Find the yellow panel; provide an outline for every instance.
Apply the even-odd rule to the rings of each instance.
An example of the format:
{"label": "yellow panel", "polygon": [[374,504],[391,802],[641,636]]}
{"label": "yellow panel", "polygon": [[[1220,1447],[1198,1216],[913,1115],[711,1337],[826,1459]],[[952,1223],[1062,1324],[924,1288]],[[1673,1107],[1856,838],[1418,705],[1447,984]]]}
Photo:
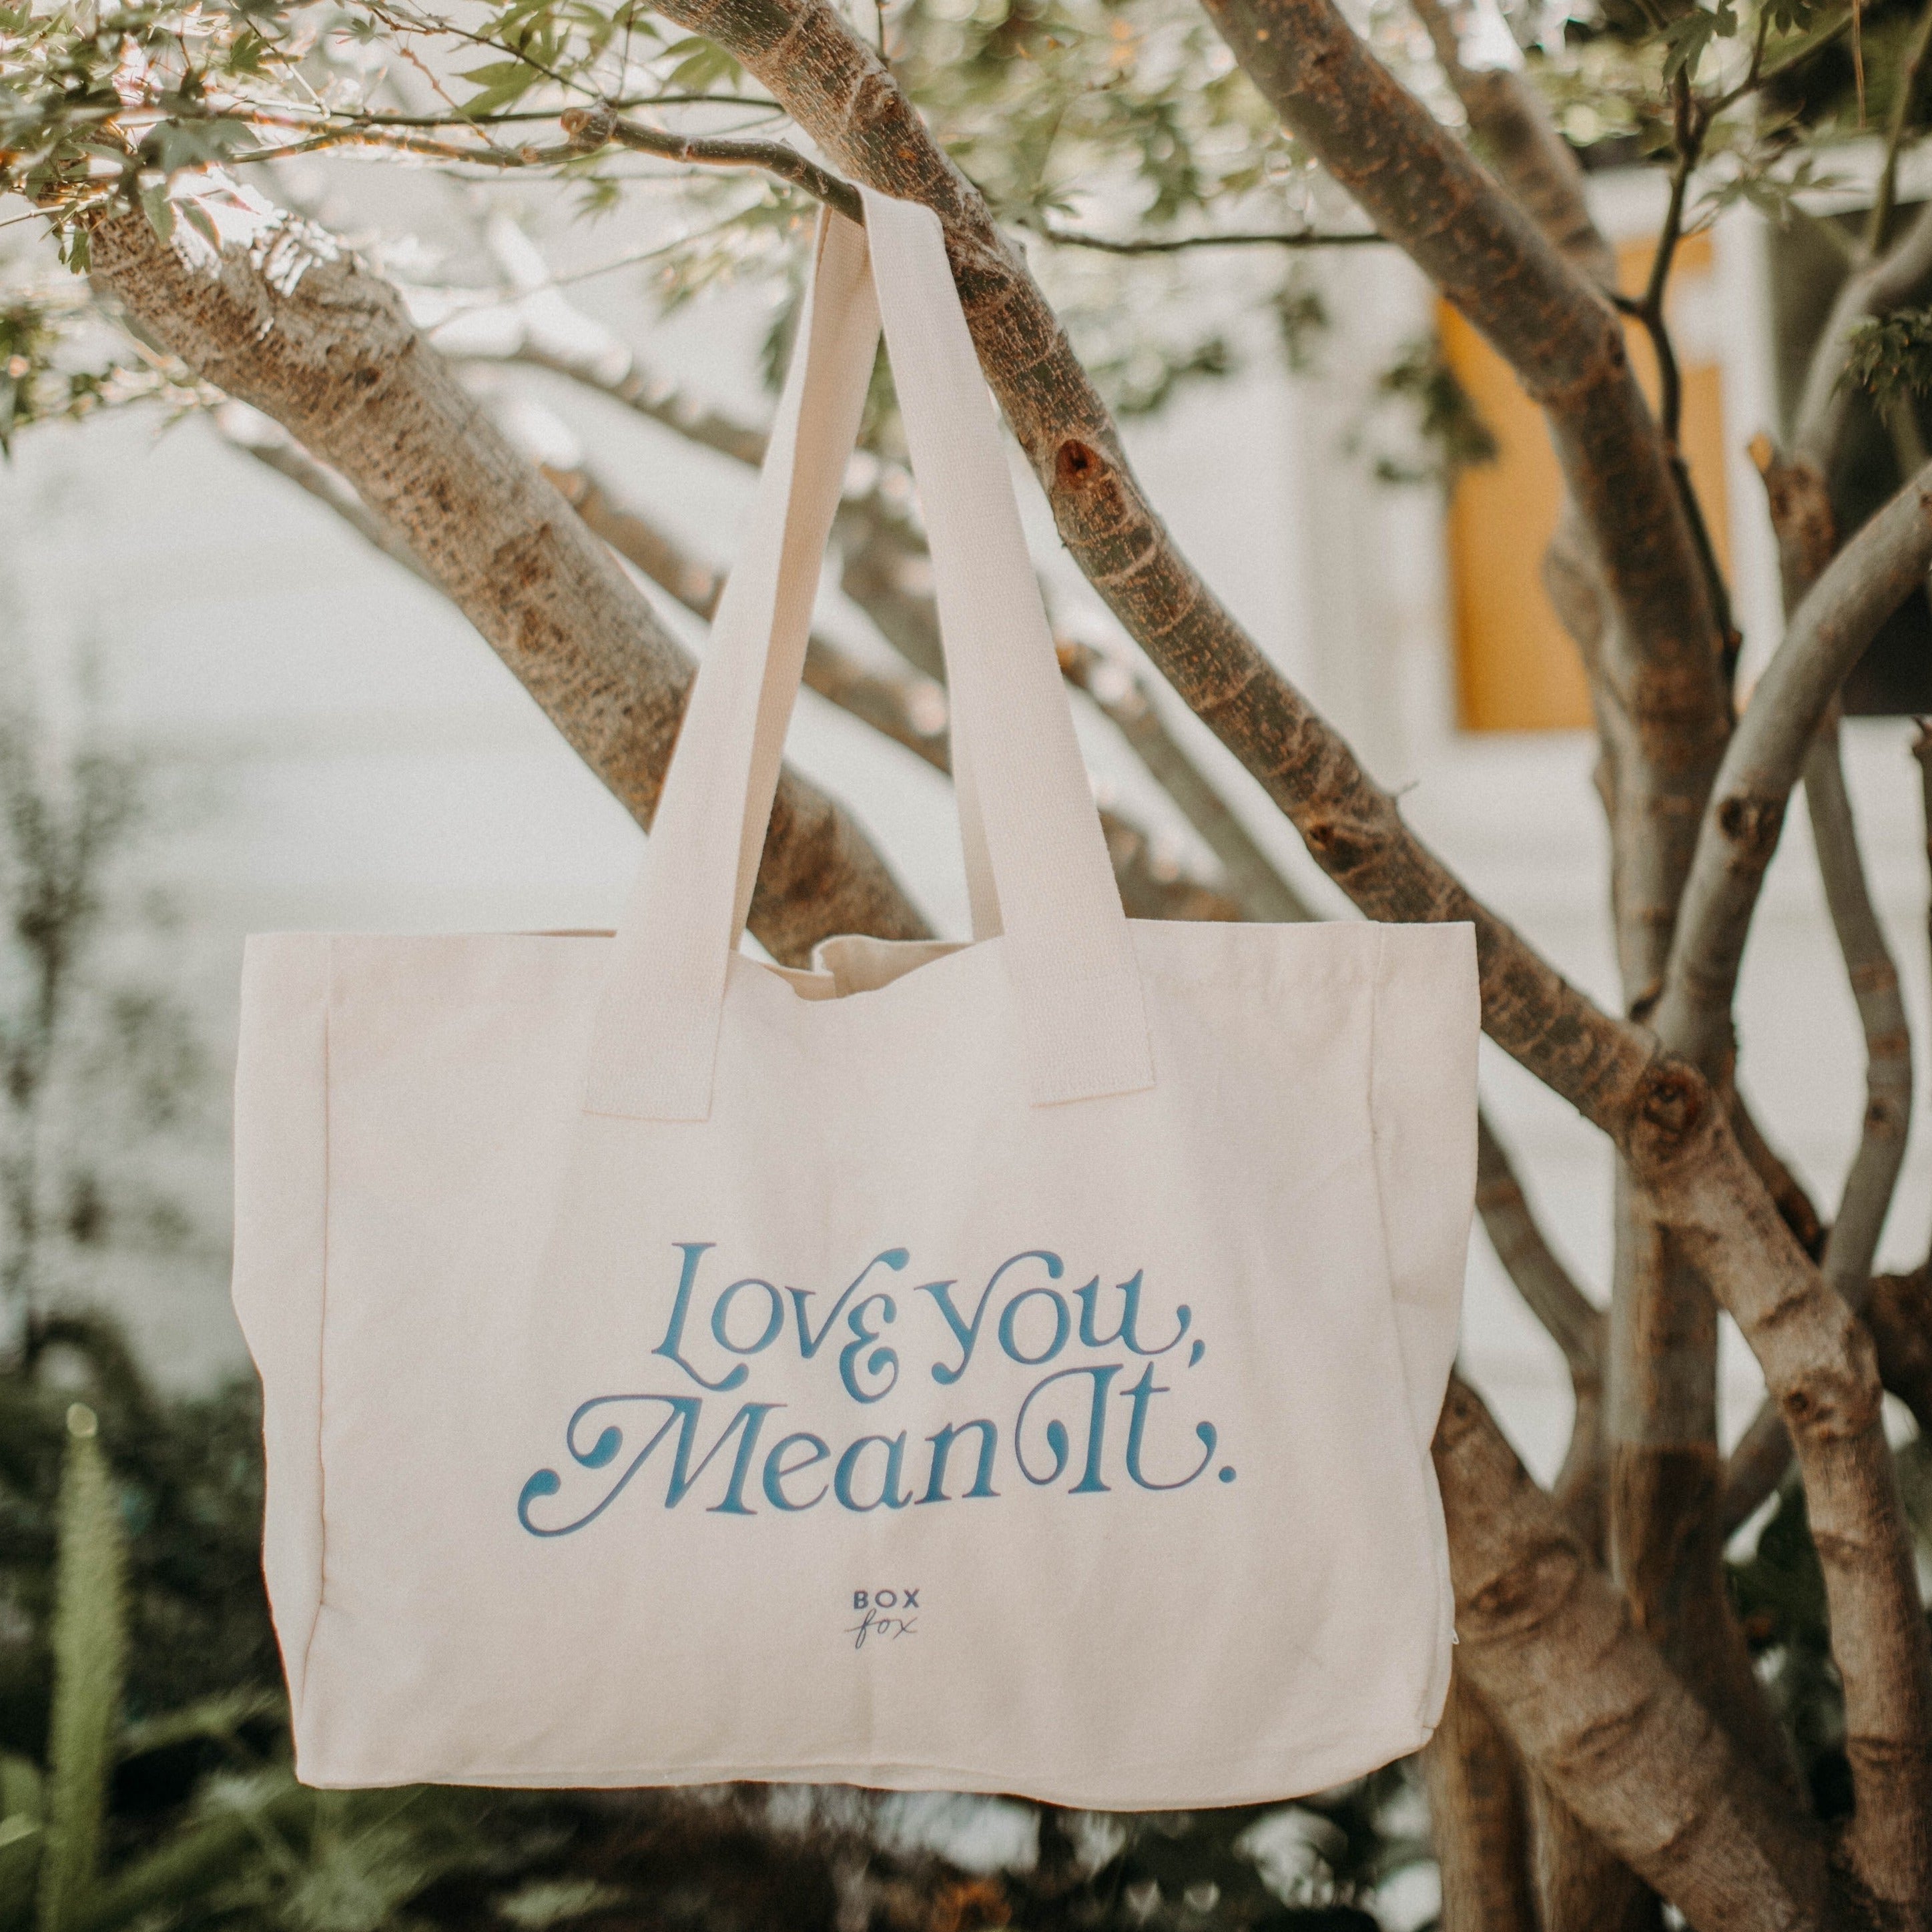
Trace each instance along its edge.
{"label": "yellow panel", "polygon": [[[1460,723],[1468,730],[1514,730],[1582,728],[1592,722],[1586,682],[1575,647],[1561,627],[1542,586],[1542,561],[1561,505],[1561,477],[1541,416],[1505,364],[1458,313],[1444,304],[1439,316],[1445,356],[1499,446],[1496,460],[1462,472],[1449,505],[1448,536]],[[1724,432],[1719,370],[1714,363],[1684,365],[1681,442],[1720,563],[1728,565]],[[1674,291],[1712,270],[1709,238],[1699,235],[1682,244],[1672,278]],[[1648,242],[1628,244],[1618,250],[1619,280],[1628,290],[1640,290],[1652,250]],[[1655,360],[1642,330],[1629,329],[1632,364],[1654,404],[1656,393]]]}

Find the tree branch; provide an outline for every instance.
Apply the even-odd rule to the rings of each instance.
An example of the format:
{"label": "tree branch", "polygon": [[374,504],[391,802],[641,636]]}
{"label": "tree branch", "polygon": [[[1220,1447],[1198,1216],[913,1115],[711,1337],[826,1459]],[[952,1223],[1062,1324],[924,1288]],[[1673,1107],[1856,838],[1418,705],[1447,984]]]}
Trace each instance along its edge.
{"label": "tree branch", "polygon": [[[1814,741],[1803,769],[1805,792],[1828,904],[1861,1020],[1867,1053],[1867,1095],[1858,1144],[1827,1240],[1822,1264],[1826,1277],[1854,1309],[1862,1310],[1868,1298],[1872,1264],[1900,1172],[1910,1119],[1912,1084],[1909,1025],[1897,970],[1870,899],[1840,758],[1838,722],[1834,706]],[[1726,1535],[1742,1525],[1772,1492],[1790,1462],[1790,1440],[1774,1408],[1767,1402],[1741,1438],[1726,1466],[1723,1516]]]}
{"label": "tree branch", "polygon": [[1530,1210],[1508,1153],[1486,1121],[1479,1130],[1476,1207],[1492,1244],[1524,1300],[1562,1352],[1574,1382],[1589,1382],[1600,1377],[1605,1348],[1604,1314],[1586,1296],[1549,1246]]}
{"label": "tree branch", "polygon": [[1546,1243],[1505,1149],[1485,1116],[1479,1112],[1476,1208],[1490,1243],[1514,1285],[1564,1355],[1572,1384],[1574,1406],[1569,1448],[1554,1491],[1568,1519],[1593,1552],[1600,1546],[1603,1508],[1602,1398],[1608,1332],[1606,1316],[1586,1296]]}
{"label": "tree branch", "polygon": [[1880,1276],[1873,1282],[1865,1319],[1873,1332],[1886,1387],[1904,1402],[1914,1417],[1922,1437],[1932,1437],[1932,1270],[1924,1266],[1906,1276]]}
{"label": "tree branch", "polygon": [[1868,220],[1865,240],[1867,252],[1874,258],[1882,255],[1889,243],[1891,224],[1896,208],[1898,166],[1908,128],[1932,42],[1932,4],[1923,7],[1901,61],[1888,125],[1877,190]]}
{"label": "tree branch", "polygon": [[1421,1759],[1433,1843],[1441,1878],[1440,1932],[1539,1932],[1529,1879],[1531,1855],[1521,1772],[1508,1742],[1459,1669],[1453,1677],[1442,1719]]}
{"label": "tree branch", "polygon": [[1453,1378],[1435,1441],[1435,1459],[1449,1528],[1459,1638],[1456,1665],[1559,1802],[1703,1932],[1816,1926],[1824,1917],[1827,1876],[1820,1845],[1791,1800],[1765,1778],[1678,1682],[1634,1628],[1623,1596],[1596,1566],[1555,1503],[1529,1478],[1474,1391]]}
{"label": "tree branch", "polygon": [[[91,233],[94,279],[200,377],[269,415],[352,484],[368,508],[395,527],[432,577],[482,632],[613,793],[644,824],[655,809],[691,677],[691,666],[610,554],[507,442],[410,324],[394,292],[319,232],[285,217],[265,224],[250,248],[230,247],[218,259],[196,238],[164,244],[140,213],[99,219]],[[794,773],[782,780],[753,910],[752,928],[776,958],[800,961],[819,938],[846,931],[913,938],[928,930],[872,847],[844,812]]]}
{"label": "tree branch", "polygon": [[1589,212],[1581,167],[1551,119],[1544,101],[1520,68],[1471,68],[1462,59],[1461,18],[1468,10],[1456,0],[1411,0],[1442,66],[1468,118],[1470,128],[1493,170],[1551,244],[1582,277],[1607,292],[1616,281],[1616,257]]}
{"label": "tree branch", "polygon": [[1853,393],[1842,380],[1850,334],[1866,318],[1885,315],[1911,300],[1932,274],[1932,203],[1920,210],[1890,251],[1858,268],[1841,287],[1811,356],[1795,416],[1792,460],[1810,468],[1820,479],[1827,476],[1843,434],[1844,416]]}
{"label": "tree branch", "polygon": [[[1726,1602],[1715,1519],[1719,1462],[1716,1434],[1717,1318],[1708,1291],[1688,1272],[1648,1214],[1641,1188],[1620,1183],[1608,1375],[1576,1384],[1575,1418],[1558,1496],[1592,1549],[1605,1548],[1642,1627],[1747,1750],[1781,1759],[1783,1747]],[[1700,131],[1680,82],[1670,202],[1641,302],[1616,294],[1615,255],[1591,220],[1580,167],[1520,69],[1472,72],[1464,64],[1454,17],[1440,0],[1417,0],[1442,62],[1469,116],[1472,137],[1558,253],[1649,333],[1661,371],[1661,433],[1665,458],[1724,643],[1720,662],[1726,685],[1737,647],[1726,591],[1675,436],[1680,385],[1663,303]],[[1566,508],[1545,565],[1556,605],[1583,654],[1603,739],[1603,790],[1612,834],[1615,926],[1626,998],[1637,1009],[1653,992],[1690,848],[1680,836],[1664,863],[1654,841],[1661,780],[1654,738],[1620,692],[1604,644],[1600,574],[1584,560],[1576,514]],[[1538,1886],[1552,1924],[1611,1932],[1654,1924],[1655,1904],[1538,1788]]]}
{"label": "tree branch", "polygon": [[1178,254],[1204,249],[1273,246],[1294,249],[1384,245],[1387,238],[1373,230],[1324,231],[1304,229],[1276,231],[1240,232],[1180,237],[1114,238],[1041,226],[1031,231],[1049,243],[1129,256]]}
{"label": "tree branch", "polygon": [[275,422],[246,404],[230,402],[216,409],[213,417],[218,432],[227,443],[295,484],[332,511],[368,543],[430,588],[441,592],[443,586],[431,575],[392,524],[374,514],[340,476],[314,459]]}
{"label": "tree branch", "polygon": [[863,202],[854,187],[782,142],[680,136],[598,109],[569,109],[560,117],[560,124],[572,147],[586,155],[612,144],[682,164],[759,170],[798,188],[856,224],[864,224]]}
{"label": "tree branch", "polygon": [[[1647,1218],[1640,1189],[1621,1184],[1610,1333],[1620,1345],[1593,1370],[1572,1360],[1574,1408],[1570,1444],[1556,1494],[1588,1548],[1607,1552],[1640,1624],[1747,1750],[1781,1762],[1784,1749],[1726,1602],[1715,1519],[1718,1467],[1715,1402],[1717,1324],[1708,1292],[1676,1262],[1667,1237]],[[1582,277],[1606,292],[1619,313],[1635,314],[1652,336],[1663,374],[1663,433],[1667,464],[1724,640],[1725,681],[1736,654],[1727,595],[1686,468],[1674,444],[1677,370],[1662,304],[1697,132],[1679,115],[1671,206],[1641,304],[1615,294],[1616,256],[1591,219],[1581,168],[1520,66],[1474,72],[1464,62],[1456,16],[1441,0],[1415,0],[1440,59],[1469,117],[1471,138],[1546,238]],[[1676,871],[1628,862],[1652,848],[1659,772],[1640,723],[1612,683],[1603,640],[1605,600],[1574,510],[1567,505],[1545,559],[1552,599],[1582,653],[1603,735],[1602,790],[1612,834],[1615,926],[1628,998],[1639,1003],[1654,989],[1661,943],[1690,854],[1680,840]],[[1539,1783],[1532,1786],[1538,1892],[1549,1922],[1574,1932],[1637,1932],[1655,1924],[1656,1907],[1646,1891],[1578,1826]]]}
{"label": "tree branch", "polygon": [[1742,1152],[1761,1180],[1779,1213],[1804,1252],[1814,1260],[1822,1260],[1826,1231],[1808,1192],[1781,1156],[1768,1144],[1744,1100],[1732,1088],[1730,1110],[1732,1130]]}
{"label": "tree branch", "polygon": [[[1843,1841],[1849,1870],[1884,1906],[1909,1920],[1932,1894],[1932,1667],[1910,1544],[1884,1431],[1876,1358],[1866,1329],[1808,1262],[1721,1124],[1721,1109],[1706,1102],[1706,1115],[1685,1138],[1671,1126],[1672,1156],[1658,1161],[1639,1134],[1633,1166],[1683,1255],[1732,1314],[1760,1364],[1797,1448],[1813,1538],[1824,1578],[1834,1657],[1843,1688],[1856,1814]],[[1754,1231],[1748,1236],[1736,1223],[1739,1208]]]}
{"label": "tree branch", "polygon": [[1705,814],[1654,1025],[1661,1040],[1708,1068],[1724,1065],[1731,1049],[1730,1008],[1748,927],[1766,869],[1775,849],[1789,795],[1832,697],[1882,622],[1924,580],[1932,562],[1932,466],[1928,466],[1859,530],[1826,568],[1800,604],[1731,741]]}
{"label": "tree branch", "polygon": [[526,329],[514,348],[502,356],[458,349],[451,357],[453,361],[512,362],[557,374],[604,395],[626,408],[671,430],[686,440],[756,468],[764,462],[766,433],[691,397],[676,386],[653,376],[624,344],[601,332],[582,344],[567,345],[547,340]]}
{"label": "tree branch", "polygon": [[[1844,1690],[1856,1814],[1845,1842],[1852,1870],[1887,1909],[1916,1914],[1932,1896],[1932,1676],[1914,1569],[1875,1394],[1876,1358],[1845,1300],[1828,1288],[1813,1297],[1806,1325],[1837,1331],[1842,1372],[1803,1395],[1784,1385],[1774,1365],[1795,1339],[1775,1297],[1756,1296],[1756,1328],[1739,1312],[1736,1246],[1672,1215],[1674,1238],[1738,1318],[1796,1443],[1830,1610],[1833,1649]],[[1748,922],[1800,765],[1840,682],[1886,615],[1924,579],[1932,554],[1932,470],[1929,468],[1868,522],[1825,569],[1804,596],[1732,741],[1705,817],[1655,1024],[1665,1045],[1714,1067],[1730,1054],[1730,1009]]]}
{"label": "tree branch", "polygon": [[1625,964],[1650,984],[1660,972],[1695,823],[1729,725],[1718,614],[1664,446],[1628,362],[1619,322],[1599,290],[1577,274],[1470,154],[1374,57],[1330,0],[1203,0],[1242,66],[1279,114],[1384,234],[1401,245],[1514,368],[1544,414],[1606,602],[1600,669],[1630,726],[1628,756],[1643,770],[1619,788],[1630,824],[1615,844],[1619,905],[1648,938],[1646,959]]}

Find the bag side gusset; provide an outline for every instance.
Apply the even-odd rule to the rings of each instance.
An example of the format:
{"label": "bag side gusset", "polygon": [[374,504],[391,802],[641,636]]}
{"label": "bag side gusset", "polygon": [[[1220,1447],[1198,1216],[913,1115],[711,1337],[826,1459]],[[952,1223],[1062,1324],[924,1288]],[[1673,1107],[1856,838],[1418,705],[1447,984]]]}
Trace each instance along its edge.
{"label": "bag side gusset", "polygon": [[1476,1083],[1481,1019],[1474,926],[1461,923],[1383,928],[1377,968],[1370,1109],[1390,1289],[1411,1417],[1427,1494],[1440,1631],[1436,1668],[1423,1702],[1425,1735],[1438,1724],[1449,1684],[1454,1614],[1447,1539],[1431,1446],[1457,1346],[1476,1176]]}
{"label": "bag side gusset", "polygon": [[322,1346],[326,1249],[328,1142],[326,1068],[331,942],[322,934],[274,934],[250,936],[244,949],[234,1108],[236,1214],[231,1298],[262,1385],[266,1491],[263,1569],[298,1736],[301,1733],[308,1654],[321,1604],[322,1580]]}

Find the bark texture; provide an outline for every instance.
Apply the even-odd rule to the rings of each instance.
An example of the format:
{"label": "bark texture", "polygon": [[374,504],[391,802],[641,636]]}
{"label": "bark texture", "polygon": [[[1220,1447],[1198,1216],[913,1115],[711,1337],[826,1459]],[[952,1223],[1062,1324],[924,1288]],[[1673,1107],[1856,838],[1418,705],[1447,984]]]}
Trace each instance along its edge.
{"label": "bark texture", "polygon": [[1441,1932],[1540,1932],[1531,1886],[1531,1850],[1521,1771],[1502,1732],[1459,1671],[1452,1682],[1441,1722],[1422,1759],[1442,1888]]}
{"label": "bark texture", "polygon": [[1635,1629],[1627,1602],[1595,1564],[1555,1504],[1524,1471],[1478,1397],[1454,1379],[1435,1441],[1451,1538],[1460,1669],[1563,1805],[1702,1931],[1817,1926],[1827,1913],[1828,1880],[1824,1849],[1790,1798],[1750,1764]]}

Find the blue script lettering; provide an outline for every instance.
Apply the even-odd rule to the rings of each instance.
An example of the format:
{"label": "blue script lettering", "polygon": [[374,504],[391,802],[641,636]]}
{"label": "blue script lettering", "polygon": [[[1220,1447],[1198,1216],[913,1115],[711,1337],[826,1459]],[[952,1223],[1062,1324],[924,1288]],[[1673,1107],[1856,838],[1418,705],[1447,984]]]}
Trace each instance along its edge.
{"label": "blue script lettering", "polygon": [[[1178,1324],[1175,1337],[1159,1350],[1142,1346],[1137,1334],[1143,1271],[1137,1270],[1130,1280],[1118,1285],[1124,1298],[1121,1324],[1109,1336],[1098,1334],[1096,1310],[1101,1284],[1097,1276],[1075,1293],[1082,1306],[1079,1336],[1084,1346],[1100,1348],[1120,1340],[1134,1354],[1144,1356],[1163,1354],[1177,1346],[1189,1330],[1192,1309],[1184,1303],[1176,1310]],[[1197,1342],[1193,1361],[1199,1359],[1200,1345]]]}
{"label": "blue script lettering", "polygon": [[1100,1478],[1106,1429],[1106,1395],[1113,1378],[1120,1371],[1120,1364],[1113,1364],[1090,1368],[1078,1367],[1062,1370],[1040,1381],[1028,1394],[1020,1408],[1014,1427],[1014,1454],[1027,1480],[1042,1487],[1056,1481],[1068,1465],[1070,1436],[1065,1423],[1057,1417],[1048,1420],[1044,1431],[1046,1446],[1054,1458],[1052,1468],[1044,1474],[1036,1474],[1027,1462],[1023,1438],[1026,1418],[1034,1402],[1045,1390],[1057,1383],[1085,1376],[1091,1378],[1093,1384],[1088,1419],[1085,1465],[1082,1479],[1069,1493],[1108,1493],[1108,1486]]}
{"label": "blue script lettering", "polygon": [[846,1346],[839,1354],[839,1377],[849,1396],[862,1404],[877,1402],[890,1391],[898,1379],[898,1357],[891,1347],[874,1347],[863,1363],[866,1374],[887,1376],[882,1384],[868,1393],[859,1384],[859,1358],[868,1347],[880,1340],[880,1334],[865,1325],[866,1310],[878,1306],[885,1322],[896,1319],[896,1304],[890,1296],[880,1294],[867,1297],[852,1310],[847,1320],[854,1340]]}
{"label": "blue script lettering", "polygon": [[[1028,1288],[1010,1300],[1002,1314],[998,1330],[1000,1345],[1008,1358],[1025,1366],[1041,1366],[1058,1355],[1066,1344],[1070,1333],[1070,1316],[1065,1300],[1056,1290],[1042,1286]],[[1052,1340],[1040,1354],[1030,1355],[1022,1352],[1016,1338],[1016,1324],[1020,1311],[1029,1302],[1042,1298],[1052,1304],[1054,1326]]]}
{"label": "blue script lettering", "polygon": [[895,1248],[883,1251],[872,1259],[836,1302],[814,1336],[811,1331],[806,1304],[814,1298],[814,1292],[791,1288],[789,1292],[794,1300],[801,1355],[808,1360],[814,1358],[828,1332],[848,1301],[874,1268],[883,1264],[895,1270],[904,1269],[910,1258],[907,1249]]}
{"label": "blue script lettering", "polygon": [[1212,1422],[1204,1420],[1196,1425],[1195,1435],[1204,1447],[1202,1460],[1188,1475],[1173,1483],[1150,1481],[1142,1472],[1142,1457],[1148,1410],[1154,1396],[1172,1391],[1154,1384],[1154,1367],[1150,1361],[1137,1384],[1122,1394],[1132,1405],[1126,1457],[1126,1471],[1131,1480],[1141,1488],[1152,1490],[1172,1490],[1185,1487],[1194,1481],[1205,1469],[1214,1456],[1217,1442],[1217,1432]]}
{"label": "blue script lettering", "polygon": [[[1113,1330],[1102,1333],[1101,1274],[1075,1290],[1060,1286],[1069,1271],[1059,1254],[1041,1248],[1013,1253],[993,1268],[970,1310],[956,1300],[956,1279],[888,1282],[910,1263],[908,1247],[880,1250],[820,1315],[816,1294],[752,1274],[728,1281],[724,1258],[708,1271],[704,1260],[716,1243],[671,1243],[681,1259],[668,1322],[651,1355],[670,1362],[690,1389],[653,1370],[669,1389],[593,1396],[570,1412],[563,1434],[566,1457],[531,1472],[516,1499],[519,1524],[540,1539],[572,1535],[605,1514],[636,1479],[655,1456],[665,1508],[731,1517],[810,1513],[826,1501],[854,1514],[1014,1495],[1007,1456],[1030,1488],[1072,1496],[1186,1490],[1214,1466],[1220,1485],[1238,1480],[1232,1461],[1216,1467],[1220,1436],[1211,1420],[1190,1425],[1202,1456],[1172,1480],[1159,1475],[1186,1456],[1177,1406],[1154,1414],[1156,1398],[1192,1386],[1204,1398],[1212,1377],[1190,1378],[1206,1349],[1186,1303],[1175,1303],[1171,1318],[1150,1312],[1142,1269],[1103,1291],[1120,1295]],[[949,1406],[922,1379],[899,1385],[923,1363],[942,1388],[959,1384],[971,1369],[991,1312],[994,1342],[970,1419],[943,1420]],[[763,1393],[800,1404],[767,1439],[766,1422],[788,1402],[734,1395],[735,1408],[710,1396],[742,1390],[755,1372],[769,1377]],[[908,1464],[907,1444],[922,1436],[929,1453],[923,1484]],[[1157,1346],[1140,1334],[1144,1313],[1156,1328],[1172,1318],[1174,1333]],[[944,1329],[932,1328],[916,1297],[930,1296]],[[1154,1358],[1168,1358],[1173,1387],[1157,1382]],[[1112,1399],[1127,1405],[1121,1431],[1113,1430]],[[910,1295],[913,1318],[898,1322],[898,1302]],[[805,1367],[823,1354],[836,1361],[820,1370]],[[708,1364],[688,1359],[716,1350]]]}
{"label": "blue script lettering", "polygon": [[[732,1283],[719,1298],[712,1311],[710,1322],[712,1335],[720,1346],[734,1354],[754,1356],[770,1345],[782,1328],[784,1316],[782,1300],[775,1286],[758,1278],[746,1278]],[[761,1289],[768,1298],[766,1325],[757,1340],[746,1345],[731,1341],[728,1328],[729,1311],[734,1300],[742,1289]]]}
{"label": "blue script lettering", "polygon": [[949,1458],[954,1442],[967,1429],[981,1431],[976,1475],[972,1487],[964,1492],[964,1498],[995,1497],[992,1484],[998,1441],[998,1430],[992,1420],[980,1418],[958,1425],[947,1424],[927,1439],[934,1447],[926,1492],[917,1500],[922,1504],[948,1501],[945,1484]]}
{"label": "blue script lettering", "polygon": [[950,1291],[956,1283],[950,1280],[921,1284],[914,1292],[931,1293],[963,1352],[956,1367],[934,1363],[931,1371],[934,1380],[945,1386],[957,1383],[970,1365],[986,1307],[995,1287],[1009,1269],[1028,1259],[1039,1260],[1045,1264],[1050,1279],[1057,1280],[1064,1274],[1064,1263],[1058,1256],[1044,1250],[1028,1250],[1010,1257],[994,1270],[977,1303],[970,1325],[963,1321],[952,1304]]}
{"label": "blue script lettering", "polygon": [[[812,1509],[824,1496],[830,1485],[823,1484],[809,1499],[801,1502],[788,1497],[782,1486],[787,1479],[814,1467],[830,1457],[830,1448],[822,1438],[808,1432],[790,1434],[776,1444],[767,1456],[763,1475],[764,1493],[774,1508],[791,1514]],[[808,1453],[801,1458],[785,1462],[786,1453],[795,1444],[808,1445]]]}
{"label": "blue script lettering", "polygon": [[684,1359],[682,1352],[683,1330],[701,1256],[716,1244],[701,1242],[676,1244],[684,1258],[671,1317],[664,1339],[651,1352],[673,1361],[703,1388],[716,1392],[727,1392],[742,1385],[750,1372],[746,1365],[740,1362],[717,1382],[709,1380]]}
{"label": "blue script lettering", "polygon": [[694,1468],[691,1462],[703,1406],[701,1398],[644,1394],[597,1396],[579,1406],[566,1426],[566,1447],[580,1467],[601,1470],[614,1464],[624,1445],[623,1431],[614,1424],[605,1426],[587,1448],[580,1447],[580,1424],[593,1411],[619,1404],[662,1402],[670,1413],[592,1508],[573,1521],[545,1528],[532,1520],[531,1504],[560,1492],[562,1481],[556,1470],[540,1468],[524,1483],[517,1513],[524,1528],[536,1536],[553,1537],[571,1534],[597,1519],[626,1487],[674,1426],[679,1431],[664,1507],[676,1508],[735,1433],[740,1440],[724,1499],[709,1508],[709,1513],[744,1516],[754,1513],[744,1502],[743,1491],[764,1420],[780,1404],[743,1403]]}
{"label": "blue script lettering", "polygon": [[[904,1508],[912,1498],[900,1492],[899,1485],[906,1435],[902,1432],[896,1436],[868,1436],[856,1438],[840,1456],[834,1475],[833,1489],[837,1501],[843,1508],[856,1513],[868,1513],[883,1505],[896,1510]],[[883,1447],[886,1452],[885,1469],[879,1495],[869,1502],[860,1502],[853,1494],[853,1485],[863,1452],[874,1444]]]}

